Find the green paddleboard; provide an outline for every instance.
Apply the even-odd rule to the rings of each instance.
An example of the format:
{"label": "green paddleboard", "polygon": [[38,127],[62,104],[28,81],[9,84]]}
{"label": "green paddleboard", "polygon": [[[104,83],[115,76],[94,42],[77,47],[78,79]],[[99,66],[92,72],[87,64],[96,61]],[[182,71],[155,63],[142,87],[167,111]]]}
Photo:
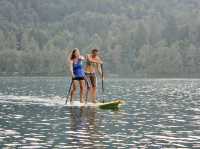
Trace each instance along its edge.
{"label": "green paddleboard", "polygon": [[125,101],[120,99],[116,99],[118,100],[114,100],[109,102],[100,103],[97,103],[97,106],[101,109],[118,109],[120,105],[121,105],[125,103]]}
{"label": "green paddleboard", "polygon": [[106,109],[110,110],[108,109],[114,110],[119,108],[119,106],[125,103],[125,101],[120,99],[117,99],[113,100],[109,100],[111,101],[105,100],[108,102],[105,102],[101,103],[103,102],[91,103],[92,102],[84,103],[80,103],[79,101],[75,101],[72,103],[65,104],[67,105],[65,106],[74,107],[97,107],[101,109]]}

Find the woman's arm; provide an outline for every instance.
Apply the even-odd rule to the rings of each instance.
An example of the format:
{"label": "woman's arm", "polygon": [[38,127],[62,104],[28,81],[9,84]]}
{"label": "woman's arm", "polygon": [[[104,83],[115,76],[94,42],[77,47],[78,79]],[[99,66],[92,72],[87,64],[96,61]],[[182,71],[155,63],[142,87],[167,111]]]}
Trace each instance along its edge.
{"label": "woman's arm", "polygon": [[81,55],[80,54],[79,59],[83,60],[87,59],[83,56]]}
{"label": "woman's arm", "polygon": [[69,67],[72,78],[76,77],[75,76],[73,72],[73,61],[71,59],[69,62],[69,65],[70,63]]}

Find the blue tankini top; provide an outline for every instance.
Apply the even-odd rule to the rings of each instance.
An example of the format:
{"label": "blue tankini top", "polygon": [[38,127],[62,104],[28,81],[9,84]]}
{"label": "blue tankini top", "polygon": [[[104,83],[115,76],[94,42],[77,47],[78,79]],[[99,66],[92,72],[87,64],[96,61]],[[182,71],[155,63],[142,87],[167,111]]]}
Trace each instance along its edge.
{"label": "blue tankini top", "polygon": [[78,78],[86,76],[85,75],[85,74],[83,66],[83,61],[80,59],[77,60],[79,61],[75,62],[77,63],[73,62],[73,72],[75,76],[75,78]]}

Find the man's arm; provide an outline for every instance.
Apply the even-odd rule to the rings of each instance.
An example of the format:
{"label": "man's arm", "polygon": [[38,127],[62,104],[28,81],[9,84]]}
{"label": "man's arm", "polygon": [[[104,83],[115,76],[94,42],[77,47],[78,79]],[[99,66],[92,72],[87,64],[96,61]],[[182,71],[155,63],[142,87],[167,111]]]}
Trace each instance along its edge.
{"label": "man's arm", "polygon": [[103,71],[101,67],[102,64],[97,64],[97,69],[100,76],[103,77],[102,75],[102,71]]}
{"label": "man's arm", "polygon": [[91,62],[99,64],[103,64],[103,61],[98,57],[94,59],[92,59],[90,55],[87,55],[86,58],[88,60]]}
{"label": "man's arm", "polygon": [[103,75],[103,71],[101,65],[103,65],[103,62],[99,56],[95,59],[98,59],[96,60],[100,62],[98,63],[97,64],[97,69],[99,73],[99,74],[102,78],[102,80],[104,76],[101,75]]}

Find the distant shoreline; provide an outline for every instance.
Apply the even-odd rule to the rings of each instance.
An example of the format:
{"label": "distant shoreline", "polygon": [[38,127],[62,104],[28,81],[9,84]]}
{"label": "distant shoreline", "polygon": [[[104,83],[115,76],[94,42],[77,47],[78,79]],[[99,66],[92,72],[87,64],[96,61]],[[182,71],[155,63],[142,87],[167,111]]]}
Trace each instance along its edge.
{"label": "distant shoreline", "polygon": [[[2,74],[4,75],[0,74],[0,77],[67,77],[65,76],[69,77],[71,76],[66,73],[63,74]],[[107,75],[106,73],[106,77],[109,76],[109,78],[120,78],[120,75],[115,74],[111,74]]]}
{"label": "distant shoreline", "polygon": [[[118,76],[114,75],[109,75],[109,77],[106,77],[105,81],[107,79],[172,79],[170,80],[177,79],[200,79],[200,77],[141,77],[131,76],[133,77],[129,76],[123,76],[125,77],[118,75],[120,76],[116,75]],[[66,74],[60,75],[62,74],[53,74],[55,75],[50,74],[52,75],[0,75],[0,78],[4,78],[8,77],[6,78],[23,77],[25,78],[28,77],[26,78],[31,77],[29,78],[34,77],[39,77],[37,78],[42,77],[65,77],[69,78],[68,77],[70,78],[70,76]]]}

